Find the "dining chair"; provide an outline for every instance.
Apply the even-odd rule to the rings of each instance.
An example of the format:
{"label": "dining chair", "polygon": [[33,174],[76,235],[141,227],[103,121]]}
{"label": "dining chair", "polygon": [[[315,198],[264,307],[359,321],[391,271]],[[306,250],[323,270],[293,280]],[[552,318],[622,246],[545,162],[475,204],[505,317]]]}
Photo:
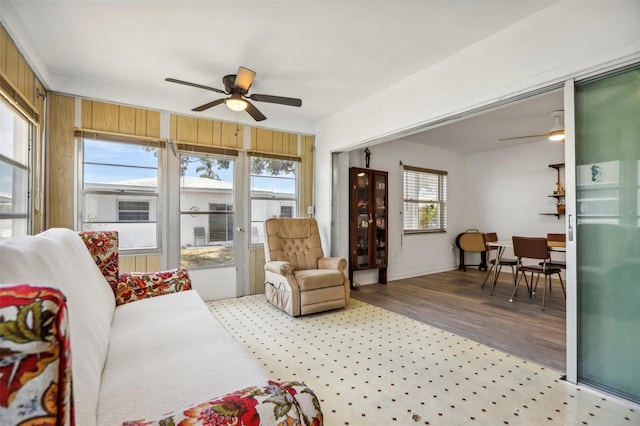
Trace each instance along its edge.
{"label": "dining chair", "polygon": [[[566,247],[566,234],[562,233],[547,233],[547,239],[549,247],[557,246]],[[566,269],[566,261],[556,259],[552,259],[546,266],[558,267],[562,269]]]}
{"label": "dining chair", "polygon": [[[514,253],[518,260],[517,270],[516,274],[521,274],[516,280],[513,292],[509,301],[512,302],[517,293],[518,287],[523,276],[531,297],[536,291],[538,282],[540,275],[544,275],[545,281],[542,303],[542,310],[545,310],[546,288],[551,286],[551,275],[557,274],[564,294],[566,299],[566,293],[561,274],[561,269],[558,267],[549,266],[550,256],[547,238],[541,237],[520,237],[514,236],[512,238]],[[542,264],[525,264],[524,259],[539,261]],[[526,272],[531,272],[531,284],[527,278]],[[536,275],[536,280],[534,285],[533,279],[535,273]]]}
{"label": "dining chair", "polygon": [[[496,276],[492,283],[490,296],[492,295],[496,284],[497,278],[499,275],[503,266],[507,266],[511,267],[514,283],[517,276],[516,271],[517,259],[505,258],[499,256],[499,247],[486,245],[490,242],[497,242],[498,238],[497,233],[485,233],[483,235],[487,256],[487,260],[490,265],[488,269],[481,287],[483,289],[488,279],[492,273]],[[490,260],[490,254],[495,250],[495,257]],[[497,266],[497,272],[494,270]],[[500,258],[498,262],[498,257]]]}

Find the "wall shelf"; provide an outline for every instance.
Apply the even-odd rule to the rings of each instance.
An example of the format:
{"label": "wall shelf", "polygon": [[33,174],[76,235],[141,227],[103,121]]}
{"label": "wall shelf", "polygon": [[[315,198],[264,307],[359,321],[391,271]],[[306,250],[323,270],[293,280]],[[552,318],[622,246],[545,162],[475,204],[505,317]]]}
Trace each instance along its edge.
{"label": "wall shelf", "polygon": [[[549,164],[548,168],[549,167],[556,170],[557,174],[556,185],[558,191],[561,186],[561,169],[565,168],[565,163],[557,163],[555,164]],[[546,196],[550,198],[554,198],[557,200],[556,204],[564,203],[565,194],[563,193],[560,194],[556,192],[557,193],[551,194]],[[564,210],[563,212],[547,213],[539,213],[540,215],[547,216],[556,216],[559,220],[561,216],[564,216]]]}
{"label": "wall shelf", "polygon": [[561,216],[564,216],[564,213],[539,213],[539,215],[550,216],[556,216],[559,220]]}

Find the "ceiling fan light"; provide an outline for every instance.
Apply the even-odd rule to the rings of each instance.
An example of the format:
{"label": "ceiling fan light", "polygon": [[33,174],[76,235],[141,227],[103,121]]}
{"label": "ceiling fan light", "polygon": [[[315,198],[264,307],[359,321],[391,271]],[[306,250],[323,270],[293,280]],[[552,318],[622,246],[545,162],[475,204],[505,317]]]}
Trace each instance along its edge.
{"label": "ceiling fan light", "polygon": [[559,122],[563,114],[563,111],[554,111],[551,115],[555,120],[555,124],[550,130],[548,134],[548,139],[551,141],[563,141],[565,138],[565,131],[563,125]]}
{"label": "ceiling fan light", "polygon": [[247,108],[248,104],[244,99],[242,99],[240,95],[236,95],[234,94],[229,98],[225,100],[225,105],[226,103],[227,107],[234,111],[243,111]]}

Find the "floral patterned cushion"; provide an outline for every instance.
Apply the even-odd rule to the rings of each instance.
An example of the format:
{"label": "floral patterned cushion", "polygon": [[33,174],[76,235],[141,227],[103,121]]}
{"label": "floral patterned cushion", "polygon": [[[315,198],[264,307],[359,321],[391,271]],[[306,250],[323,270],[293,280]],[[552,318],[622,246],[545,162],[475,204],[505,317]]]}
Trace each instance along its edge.
{"label": "floral patterned cushion", "polygon": [[268,385],[262,388],[250,387],[180,411],[168,414],[157,420],[137,420],[124,422],[123,426],[171,425],[184,426],[198,425],[217,426],[244,426],[281,425],[318,426],[323,425],[323,417],[318,399],[314,393],[301,382],[291,382],[279,383],[270,381]]}
{"label": "floral patterned cushion", "polygon": [[79,234],[92,256],[95,262],[107,280],[115,295],[117,305],[165,294],[192,289],[187,270],[181,268],[163,272],[152,272],[146,273],[132,272],[119,275],[118,231],[86,231]]}
{"label": "floral patterned cushion", "polygon": [[3,424],[74,425],[74,417],[71,386],[71,359],[67,308],[65,298],[59,290],[49,287],[24,284],[0,286],[0,418]]}
{"label": "floral patterned cushion", "polygon": [[173,293],[192,289],[191,282],[186,269],[180,268],[163,272],[141,273],[137,272],[127,273],[120,275],[115,292],[117,305],[165,294]]}
{"label": "floral patterned cushion", "polygon": [[118,231],[86,231],[79,233],[95,262],[107,280],[113,291],[116,292],[118,282],[119,266],[118,239]]}

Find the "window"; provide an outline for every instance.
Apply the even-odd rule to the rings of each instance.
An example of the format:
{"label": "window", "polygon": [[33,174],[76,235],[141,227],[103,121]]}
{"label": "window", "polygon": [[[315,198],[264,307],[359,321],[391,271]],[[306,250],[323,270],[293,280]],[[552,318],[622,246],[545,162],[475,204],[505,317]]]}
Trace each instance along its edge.
{"label": "window", "polygon": [[118,221],[123,222],[132,222],[149,221],[150,203],[146,201],[118,201]]}
{"label": "window", "polygon": [[446,221],[447,215],[446,201],[447,183],[447,172],[404,166],[403,177],[404,211],[404,233],[445,232],[447,225]]}
{"label": "window", "polygon": [[33,126],[22,116],[2,101],[0,101],[0,240],[28,234],[30,229],[31,219],[31,212],[29,192],[30,159],[29,150],[29,136]]}
{"label": "window", "polygon": [[298,162],[293,159],[286,159],[252,156],[251,161],[250,186],[251,208],[251,243],[260,244],[264,243],[264,220],[271,217],[297,217],[298,196],[297,192],[298,182]]}
{"label": "window", "polygon": [[119,142],[86,138],[82,142],[82,169],[80,230],[114,230],[119,232],[119,245],[121,250],[142,250],[151,251],[159,249],[159,219],[158,211],[159,189],[159,164],[162,148],[150,146],[146,141],[143,146],[137,142]]}
{"label": "window", "polygon": [[293,216],[293,207],[291,206],[284,206],[284,204],[281,208],[280,217],[287,218],[292,218]]}
{"label": "window", "polygon": [[232,204],[218,203],[211,203],[209,206],[210,211],[221,212],[227,212],[230,214],[218,215],[213,215],[209,216],[209,241],[220,241],[222,242],[233,241],[233,213],[234,209]]}
{"label": "window", "polygon": [[235,198],[234,187],[234,159],[201,154],[190,153],[180,155],[180,238],[181,266],[187,268],[227,267],[234,265],[234,217],[235,213],[234,202]]}

